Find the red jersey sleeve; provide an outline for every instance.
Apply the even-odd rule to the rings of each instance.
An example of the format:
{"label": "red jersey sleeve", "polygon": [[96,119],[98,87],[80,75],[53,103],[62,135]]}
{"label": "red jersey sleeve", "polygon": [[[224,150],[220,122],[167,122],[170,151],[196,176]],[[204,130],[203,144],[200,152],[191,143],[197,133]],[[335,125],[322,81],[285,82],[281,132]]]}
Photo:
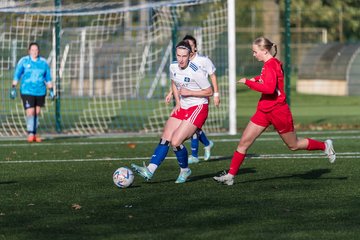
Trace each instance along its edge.
{"label": "red jersey sleeve", "polygon": [[277,83],[277,79],[276,72],[275,68],[266,64],[265,64],[262,70],[261,75],[254,78],[254,79],[258,81],[254,82],[249,80],[246,80],[245,84],[250,88],[256,91],[260,92],[264,94],[273,94],[275,91]]}

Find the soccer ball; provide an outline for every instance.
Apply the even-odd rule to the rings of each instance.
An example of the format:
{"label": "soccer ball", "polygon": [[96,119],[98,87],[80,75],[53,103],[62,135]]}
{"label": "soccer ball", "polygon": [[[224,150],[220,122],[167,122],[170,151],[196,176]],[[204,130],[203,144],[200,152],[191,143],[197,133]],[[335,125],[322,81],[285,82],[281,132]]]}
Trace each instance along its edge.
{"label": "soccer ball", "polygon": [[134,180],[134,175],[132,171],[129,168],[125,167],[119,167],[113,174],[113,180],[115,185],[120,188],[125,188],[130,187]]}

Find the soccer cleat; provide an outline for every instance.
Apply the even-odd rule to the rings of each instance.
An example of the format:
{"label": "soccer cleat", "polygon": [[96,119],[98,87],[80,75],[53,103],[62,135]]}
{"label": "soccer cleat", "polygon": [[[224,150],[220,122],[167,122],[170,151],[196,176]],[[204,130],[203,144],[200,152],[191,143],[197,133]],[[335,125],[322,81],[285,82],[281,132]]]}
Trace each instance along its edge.
{"label": "soccer cleat", "polygon": [[336,159],[336,153],[335,153],[333,145],[332,140],[329,139],[325,141],[325,148],[324,152],[328,157],[330,163],[334,163]]}
{"label": "soccer cleat", "polygon": [[42,140],[39,135],[35,135],[34,138],[34,142],[40,143],[41,141],[42,143]]}
{"label": "soccer cleat", "polygon": [[234,176],[230,174],[226,173],[226,171],[222,171],[224,172],[222,173],[218,176],[213,177],[214,180],[220,183],[222,183],[226,185],[233,185],[234,181]]}
{"label": "soccer cleat", "polygon": [[29,134],[27,138],[27,141],[30,143],[35,141],[35,136],[33,134]]}
{"label": "soccer cleat", "polygon": [[191,155],[192,156],[189,156],[188,160],[188,164],[190,164],[199,163],[199,159],[198,158]]}
{"label": "soccer cleat", "polygon": [[206,161],[210,159],[211,155],[211,149],[214,145],[214,144],[210,139],[209,141],[209,145],[205,147],[204,148],[205,152],[204,153],[204,160]]}
{"label": "soccer cleat", "polygon": [[187,179],[191,174],[191,170],[189,169],[186,171],[181,171],[176,181],[174,182],[177,183],[185,183]]}
{"label": "soccer cleat", "polygon": [[145,164],[145,162],[143,162],[143,167],[139,166],[135,164],[131,164],[131,166],[136,173],[137,173],[147,181],[151,180],[151,179],[153,175],[148,169]]}

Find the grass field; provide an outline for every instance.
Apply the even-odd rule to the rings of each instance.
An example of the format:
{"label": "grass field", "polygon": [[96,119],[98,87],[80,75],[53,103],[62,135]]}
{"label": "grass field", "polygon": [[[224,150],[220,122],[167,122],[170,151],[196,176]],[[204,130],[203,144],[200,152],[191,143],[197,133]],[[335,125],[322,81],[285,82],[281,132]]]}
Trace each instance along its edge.
{"label": "grass field", "polygon": [[[290,152],[274,133],[266,132],[250,149],[249,154],[238,175],[233,186],[224,186],[213,181],[211,177],[228,168],[231,156],[237,144],[239,136],[211,136],[215,143],[212,153],[212,160],[190,166],[193,172],[189,182],[180,185],[173,183],[178,175],[178,166],[173,153],[169,152],[168,157],[156,173],[152,181],[147,183],[137,176],[132,187],[125,189],[119,189],[112,183],[112,174],[118,167],[148,161],[158,140],[157,136],[147,137],[64,138],[49,139],[39,144],[29,144],[22,141],[0,141],[0,240],[5,239],[264,239],[358,239],[360,234],[360,153],[359,148],[360,142],[359,131],[342,131],[300,132],[299,136],[312,136],[317,139],[333,138],[338,156],[337,161],[331,165],[321,152]],[[130,143],[134,143],[136,148],[131,148]]]}

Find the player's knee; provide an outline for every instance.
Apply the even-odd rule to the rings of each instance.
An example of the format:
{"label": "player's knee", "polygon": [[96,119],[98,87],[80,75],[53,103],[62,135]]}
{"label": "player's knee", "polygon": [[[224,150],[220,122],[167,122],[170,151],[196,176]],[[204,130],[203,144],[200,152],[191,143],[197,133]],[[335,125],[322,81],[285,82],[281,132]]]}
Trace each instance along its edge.
{"label": "player's knee", "polygon": [[294,151],[300,150],[299,149],[299,148],[297,144],[293,145],[287,145],[289,150]]}
{"label": "player's knee", "polygon": [[178,139],[172,139],[171,144],[172,147],[177,147],[181,145],[182,143],[183,142]]}

